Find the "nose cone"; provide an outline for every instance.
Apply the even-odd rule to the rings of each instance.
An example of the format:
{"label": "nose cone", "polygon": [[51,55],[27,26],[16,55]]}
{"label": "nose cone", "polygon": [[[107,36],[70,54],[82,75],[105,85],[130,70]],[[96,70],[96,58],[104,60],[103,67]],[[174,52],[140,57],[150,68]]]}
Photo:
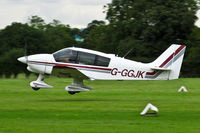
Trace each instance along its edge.
{"label": "nose cone", "polygon": [[25,57],[21,57],[17,59],[19,61],[26,64],[27,62],[27,57],[23,56]]}

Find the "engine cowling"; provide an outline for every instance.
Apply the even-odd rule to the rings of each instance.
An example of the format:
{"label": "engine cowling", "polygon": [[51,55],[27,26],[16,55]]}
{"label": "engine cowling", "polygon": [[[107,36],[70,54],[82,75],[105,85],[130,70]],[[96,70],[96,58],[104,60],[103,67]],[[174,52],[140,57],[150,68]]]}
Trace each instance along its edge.
{"label": "engine cowling", "polygon": [[43,74],[51,74],[53,69],[53,64],[51,63],[55,62],[54,58],[52,54],[34,54],[36,55],[32,55],[28,56],[28,60],[27,65],[28,65],[27,69],[32,72]]}

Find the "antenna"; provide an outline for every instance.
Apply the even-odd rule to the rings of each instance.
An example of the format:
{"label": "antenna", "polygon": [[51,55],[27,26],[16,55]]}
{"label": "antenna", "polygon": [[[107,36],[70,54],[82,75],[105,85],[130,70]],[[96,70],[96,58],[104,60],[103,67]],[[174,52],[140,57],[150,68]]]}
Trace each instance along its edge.
{"label": "antenna", "polygon": [[132,48],[122,57],[124,58],[134,49]]}

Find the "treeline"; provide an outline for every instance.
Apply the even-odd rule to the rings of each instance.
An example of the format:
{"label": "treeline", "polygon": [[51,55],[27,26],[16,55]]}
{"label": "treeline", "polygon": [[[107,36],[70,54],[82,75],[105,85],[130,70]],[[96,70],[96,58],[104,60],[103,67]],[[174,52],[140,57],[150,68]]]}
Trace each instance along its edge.
{"label": "treeline", "polygon": [[[18,73],[24,73],[28,76],[29,74],[24,65],[18,62],[16,59],[21,56],[40,53],[51,53],[63,48],[73,46],[87,48],[104,52],[117,54],[119,56],[124,56],[128,51],[129,53],[126,58],[144,62],[151,62],[156,58],[168,47],[173,43],[186,45],[187,47],[181,75],[183,77],[200,77],[200,28],[196,27],[194,24],[197,19],[195,14],[199,7],[196,0],[180,0],[176,1],[168,0],[151,0],[153,1],[145,0],[136,1],[134,0],[112,0],[112,2],[104,7],[106,18],[109,22],[107,25],[104,21],[93,20],[85,29],[72,28],[68,25],[64,25],[59,20],[53,20],[53,22],[47,24],[41,17],[35,16],[30,17],[27,23],[24,24],[20,23],[13,23],[0,31],[0,77],[4,76],[8,78],[13,74],[15,78]],[[77,42],[74,37],[77,35],[85,39],[83,42]]]}
{"label": "treeline", "polygon": [[33,17],[29,18],[28,22],[24,24],[20,23],[13,23],[9,26],[8,26],[4,29],[0,30],[0,77],[4,76],[9,79],[12,75],[16,78],[18,73],[26,73],[27,77],[30,73],[26,70],[26,66],[24,64],[17,62],[17,58],[22,56],[40,53],[52,53],[60,49],[67,47],[73,46],[77,46],[79,44],[75,41],[74,36],[75,34],[79,34],[80,30],[78,29],[73,29],[66,25],[61,24],[59,20],[53,20],[53,22],[46,24],[44,20],[41,18],[37,16],[31,16]]}

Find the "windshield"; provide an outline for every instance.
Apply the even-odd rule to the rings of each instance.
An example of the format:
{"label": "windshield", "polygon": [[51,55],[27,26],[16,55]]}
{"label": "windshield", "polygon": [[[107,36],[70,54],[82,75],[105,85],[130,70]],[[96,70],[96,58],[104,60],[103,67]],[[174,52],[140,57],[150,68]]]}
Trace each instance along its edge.
{"label": "windshield", "polygon": [[77,53],[77,51],[74,51],[70,49],[64,49],[62,50],[61,50],[53,54],[54,57],[57,62],[74,63],[76,63]]}

